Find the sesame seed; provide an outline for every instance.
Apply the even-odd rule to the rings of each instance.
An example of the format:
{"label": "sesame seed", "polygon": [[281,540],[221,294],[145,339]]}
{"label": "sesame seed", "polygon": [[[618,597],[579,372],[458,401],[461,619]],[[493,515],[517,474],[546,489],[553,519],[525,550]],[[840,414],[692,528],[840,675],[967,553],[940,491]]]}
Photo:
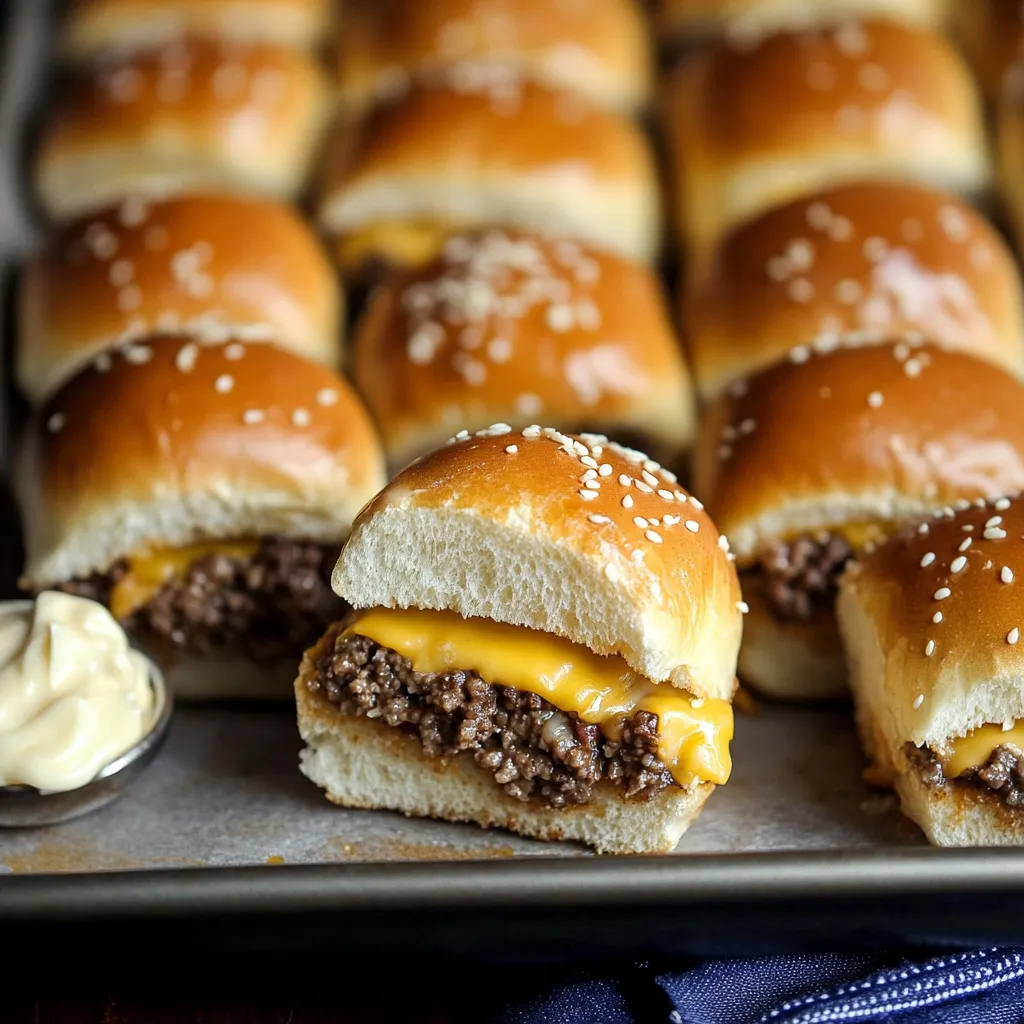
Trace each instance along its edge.
{"label": "sesame seed", "polygon": [[122,354],[127,361],[135,365],[141,365],[149,362],[153,355],[153,350],[147,346],[139,345],[132,345],[122,350]]}
{"label": "sesame seed", "polygon": [[263,411],[255,409],[248,409],[243,414],[243,422],[248,425],[258,424],[264,420],[265,416]]}
{"label": "sesame seed", "polygon": [[919,565],[923,568],[932,564],[935,560],[935,556],[934,552],[927,552],[922,558]]}
{"label": "sesame seed", "polygon": [[65,424],[66,420],[63,414],[58,412],[51,415],[47,421],[47,430],[51,433],[56,433],[60,431]]}
{"label": "sesame seed", "polygon": [[933,596],[935,600],[946,600],[951,594],[951,590],[947,587],[942,587],[935,592]]}
{"label": "sesame seed", "polygon": [[645,533],[645,538],[652,543],[657,544],[662,544],[662,539],[659,534],[652,530],[647,530]]}
{"label": "sesame seed", "polygon": [[572,307],[568,305],[553,305],[548,308],[546,315],[546,322],[549,328],[558,333],[564,333],[570,331],[575,324],[575,313]]}
{"label": "sesame seed", "polygon": [[729,551],[729,542],[727,536],[723,534],[719,536],[718,542],[718,546],[721,550],[725,551]]}
{"label": "sesame seed", "polygon": [[649,520],[650,525],[657,527],[661,525],[661,520],[656,517],[650,517]]}
{"label": "sesame seed", "polygon": [[973,541],[971,537],[968,537],[962,541],[958,548],[959,552],[964,552],[968,550],[971,546]]}
{"label": "sesame seed", "polygon": [[994,508],[1000,511],[1004,511],[1010,508],[1011,504],[1010,500],[1006,498],[1001,498],[994,503]]}
{"label": "sesame seed", "polygon": [[660,481],[658,479],[654,474],[645,469],[642,472],[642,478],[647,485],[653,489],[658,487]]}
{"label": "sesame seed", "polygon": [[514,444],[506,447],[504,451],[508,454],[514,454],[518,452],[518,447]]}
{"label": "sesame seed", "polygon": [[699,522],[692,520],[687,520],[684,525],[686,529],[692,533],[697,533],[700,528]]}
{"label": "sesame seed", "polygon": [[997,515],[998,516],[993,516],[988,519],[985,524],[985,528],[988,529],[1000,526],[1002,523],[1002,517]]}
{"label": "sesame seed", "polygon": [[966,524],[961,527],[962,531],[967,532],[973,532],[974,528],[973,524]]}
{"label": "sesame seed", "polygon": [[624,508],[628,509],[632,508],[634,504],[634,500],[631,495],[627,494],[621,499],[621,504]]}
{"label": "sesame seed", "polygon": [[913,707],[915,710],[921,707],[924,701],[924,694],[918,694],[915,698],[913,702]]}
{"label": "sesame seed", "polygon": [[224,356],[226,360],[233,361],[237,361],[244,357],[245,351],[245,346],[236,342],[226,346],[224,350]]}
{"label": "sesame seed", "polygon": [[310,425],[311,421],[310,413],[305,408],[298,408],[292,411],[291,419],[293,424],[297,427],[305,427]]}
{"label": "sesame seed", "polygon": [[1006,638],[1008,644],[1015,645],[1019,641],[1020,635],[1020,628],[1014,627],[1008,634]]}
{"label": "sesame seed", "polygon": [[597,524],[606,524],[611,522],[611,520],[608,516],[597,514],[590,514],[588,517],[590,522]]}
{"label": "sesame seed", "polygon": [[966,567],[967,561],[966,556],[960,555],[952,561],[950,568],[952,573],[956,574],[962,571]]}
{"label": "sesame seed", "polygon": [[867,402],[870,407],[878,409],[883,403],[885,398],[879,391],[874,391],[868,395]]}
{"label": "sesame seed", "polygon": [[749,605],[745,601],[741,600],[736,602],[736,609],[742,614],[748,614],[750,610]]}
{"label": "sesame seed", "polygon": [[643,481],[636,481],[636,489],[642,492],[649,494],[653,493],[653,489]]}
{"label": "sesame seed", "polygon": [[790,350],[789,355],[790,361],[796,364],[801,364],[807,362],[811,356],[811,351],[809,346],[797,346]]}
{"label": "sesame seed", "polygon": [[586,482],[590,480],[598,478],[598,472],[593,469],[587,469],[581,478],[581,482]]}
{"label": "sesame seed", "polygon": [[537,425],[530,425],[523,429],[522,436],[527,439],[535,439],[541,436],[541,428]]}
{"label": "sesame seed", "polygon": [[808,304],[814,299],[815,291],[813,284],[805,278],[796,278],[788,284],[787,293],[791,301],[801,304]]}
{"label": "sesame seed", "polygon": [[918,527],[917,531],[919,534],[926,535],[930,532],[930,528],[928,522],[922,522]]}
{"label": "sesame seed", "polygon": [[577,493],[585,500],[592,500],[598,498],[598,492],[591,490],[581,490]]}
{"label": "sesame seed", "polygon": [[740,435],[744,435],[752,433],[756,427],[756,421],[751,418],[747,418],[740,423],[738,429]]}
{"label": "sesame seed", "polygon": [[214,383],[215,390],[220,393],[225,394],[230,392],[234,386],[234,378],[230,375],[224,374],[217,377]]}
{"label": "sesame seed", "polygon": [[938,610],[932,617],[932,623],[938,624],[942,622],[944,617],[942,612]]}
{"label": "sesame seed", "polygon": [[844,304],[852,305],[858,302],[862,296],[863,289],[858,281],[851,279],[844,279],[837,284],[835,290],[835,296],[837,301]]}
{"label": "sesame seed", "polygon": [[609,463],[604,463],[599,466],[598,472],[601,477],[608,477],[612,475],[613,471],[613,467]]}
{"label": "sesame seed", "polygon": [[583,482],[583,488],[593,491],[600,491],[601,485],[600,481],[594,478],[592,478]]}
{"label": "sesame seed", "polygon": [[1010,568],[1004,565],[1001,569],[1000,574],[1001,581],[1005,584],[1013,583],[1014,578],[1014,574]]}
{"label": "sesame seed", "polygon": [[929,657],[933,655],[936,646],[934,640],[929,640],[925,647],[925,655]]}
{"label": "sesame seed", "polygon": [[629,488],[632,484],[632,478],[625,474],[620,474],[618,478],[619,484],[623,486]]}
{"label": "sesame seed", "polygon": [[1003,539],[1007,536],[1007,532],[1000,528],[991,528],[984,531],[983,535],[985,540],[992,540]]}
{"label": "sesame seed", "polygon": [[183,373],[191,372],[195,368],[199,353],[199,347],[195,342],[191,342],[184,345],[178,352],[175,359],[175,363],[178,370]]}
{"label": "sesame seed", "polygon": [[648,527],[649,523],[647,519],[643,517],[639,516],[635,516],[633,519],[633,524],[642,529],[646,529]]}
{"label": "sesame seed", "polygon": [[336,404],[339,396],[336,388],[326,387],[319,390],[316,397],[317,403],[322,407],[330,407]]}
{"label": "sesame seed", "polygon": [[588,455],[584,455],[580,460],[582,464],[596,471],[598,470],[599,465],[595,459]]}
{"label": "sesame seed", "polygon": [[871,236],[864,241],[863,248],[863,253],[865,257],[869,262],[876,263],[883,261],[888,253],[889,247],[888,243],[884,238],[877,236]]}
{"label": "sesame seed", "polygon": [[665,526],[672,526],[678,524],[681,520],[680,516],[670,514],[666,514],[662,520]]}

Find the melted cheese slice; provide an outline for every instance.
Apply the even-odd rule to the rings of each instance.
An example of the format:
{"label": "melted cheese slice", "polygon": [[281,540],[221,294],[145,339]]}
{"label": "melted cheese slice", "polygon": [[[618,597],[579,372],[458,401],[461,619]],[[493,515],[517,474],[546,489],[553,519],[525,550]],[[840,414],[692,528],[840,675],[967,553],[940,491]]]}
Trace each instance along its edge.
{"label": "melted cheese slice", "polygon": [[377,258],[402,268],[418,267],[439,255],[447,238],[456,229],[456,225],[433,222],[383,221],[357,230],[339,240],[336,246],[337,259],[343,268],[355,270],[366,261]]}
{"label": "melted cheese slice", "polygon": [[253,556],[259,548],[259,541],[237,541],[233,542],[211,542],[174,549],[155,550],[128,558],[128,570],[119,582],[112,588],[110,610],[115,619],[121,620],[146,603],[169,581],[185,577],[192,563],[211,554],[221,554],[231,558],[244,558]]}
{"label": "melted cheese slice", "polygon": [[986,724],[972,731],[965,736],[951,741],[949,745],[949,753],[941,758],[944,773],[947,778],[956,778],[969,769],[983,766],[997,747],[1008,745],[1014,746],[1024,751],[1024,721],[1015,721],[1011,729],[1005,731],[1001,724]]}
{"label": "melted cheese slice", "polygon": [[583,646],[544,632],[483,619],[466,619],[452,612],[376,609],[362,613],[345,631],[365,636],[407,658],[418,672],[436,673],[458,668],[476,671],[489,682],[537,694],[565,712],[574,712],[585,723],[597,725],[612,740],[620,739],[623,720],[641,710],[658,715],[659,757],[683,788],[699,782],[726,783],[731,770],[729,744],[733,734],[732,706],[726,701],[708,698],[701,700],[667,683],[657,685],[632,671],[620,656],[599,656]]}

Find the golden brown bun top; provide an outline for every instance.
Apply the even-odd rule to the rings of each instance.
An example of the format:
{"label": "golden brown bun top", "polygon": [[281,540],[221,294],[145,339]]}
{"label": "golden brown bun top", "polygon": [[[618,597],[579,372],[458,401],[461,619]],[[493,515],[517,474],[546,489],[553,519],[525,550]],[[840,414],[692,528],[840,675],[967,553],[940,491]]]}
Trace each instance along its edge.
{"label": "golden brown bun top", "polygon": [[187,34],[239,42],[268,42],[287,46],[312,47],[322,39],[330,24],[333,0],[166,0],[71,0],[62,28],[61,49],[70,60],[84,60],[105,51],[161,45]]}
{"label": "golden brown bun top", "polygon": [[507,94],[501,88],[486,86],[423,87],[414,89],[397,102],[380,105],[368,116],[346,146],[340,147],[323,183],[328,202],[332,191],[353,187],[378,177],[436,175],[459,165],[481,168],[481,176],[499,178],[504,175],[538,174],[564,165],[568,170],[584,167],[597,182],[634,182],[653,174],[652,157],[644,133],[630,120],[602,110],[578,98],[515,80]]}
{"label": "golden brown bun top", "polygon": [[928,344],[899,344],[837,349],[822,355],[807,348],[795,349],[790,359],[732,387],[707,408],[699,444],[696,488],[742,561],[750,560],[767,541],[850,523],[885,523],[966,498],[993,497],[1024,488],[1024,389],[1015,378],[986,362]]}
{"label": "golden brown bun top", "polygon": [[277,342],[321,363],[336,364],[339,360],[341,297],[332,264],[311,229],[291,207],[276,202],[219,194],[185,197],[151,204],[135,198],[72,223],[52,237],[45,250],[29,262],[24,271],[18,356],[19,383],[33,401],[38,401],[102,349],[116,342],[158,333],[181,333],[215,341],[232,334]]}
{"label": "golden brown bun top", "polygon": [[390,461],[399,464],[438,444],[460,427],[480,428],[500,418],[521,427],[540,417],[565,429],[630,427],[677,450],[687,443],[693,422],[688,373],[656,277],[648,267],[571,242],[522,233],[492,230],[452,236],[440,257],[426,267],[396,275],[378,290],[358,327],[354,343],[354,380],[380,425]]}
{"label": "golden brown bun top", "polygon": [[946,16],[947,0],[654,0],[660,34],[670,39],[697,39],[728,32],[741,39],[783,29],[801,29],[820,24],[862,17],[881,17],[934,28],[940,28]]}
{"label": "golden brown bun top", "polygon": [[519,432],[501,423],[472,435],[466,432],[406,468],[360,513],[334,573],[334,586],[355,608],[385,606],[452,609],[466,616],[482,616],[563,635],[600,653],[621,653],[635,670],[653,679],[726,699],[732,696],[743,609],[738,580],[727,546],[700,503],[679,486],[674,476],[640,452],[622,448],[600,435],[572,436],[534,425]]}
{"label": "golden brown bun top", "polygon": [[357,396],[336,372],[268,343],[203,345],[181,337],[158,337],[106,353],[61,388],[34,416],[23,438],[18,480],[29,541],[29,575],[45,582],[108,566],[113,558],[146,547],[181,546],[206,538],[249,536],[276,531],[340,538],[357,510],[383,483],[382,459],[376,434]]}
{"label": "golden brown bun top", "polygon": [[841,604],[858,605],[857,621],[866,617],[888,662],[885,683],[889,705],[873,711],[896,722],[897,739],[936,743],[982,724],[1019,717],[1021,701],[1019,681],[1024,670],[1024,606],[1019,588],[1024,587],[1024,501],[1004,498],[977,505],[962,503],[939,511],[923,524],[915,523],[850,567],[843,580]]}
{"label": "golden brown bun top", "polygon": [[910,184],[857,184],[830,189],[775,209],[729,234],[704,272],[692,282],[684,310],[695,374],[704,395],[715,394],[730,382],[782,357],[794,346],[832,335],[869,342],[898,339],[916,332],[940,344],[965,350],[1019,373],[1024,367],[1024,304],[1019,273],[1010,250],[993,227],[966,202]]}
{"label": "golden brown bun top", "polygon": [[338,61],[342,103],[360,108],[381,97],[403,90],[411,78],[437,73],[464,63],[502,66],[546,85],[579,90],[601,105],[635,109],[648,100],[652,74],[646,29],[640,5],[634,0],[505,0],[497,5],[471,0],[355,0],[347,8]]}
{"label": "golden brown bun top", "polygon": [[[917,133],[930,120],[934,133],[956,135],[978,120],[977,99],[968,71],[950,43],[941,36],[888,21],[850,22],[818,32],[773,34],[747,47],[724,42],[682,64],[668,81],[667,109],[697,109],[700,113],[699,137],[703,160],[738,160],[751,156],[768,159],[775,153],[788,159],[810,147],[821,149],[825,140],[834,139],[847,146],[872,129],[890,137],[895,150],[911,124]],[[686,125],[670,126],[672,134],[686,129]]]}
{"label": "golden brown bun top", "polygon": [[[61,99],[51,115],[44,144],[44,158],[56,159],[68,153],[90,149],[113,138],[135,139],[143,136],[164,118],[187,127],[201,139],[208,135],[223,136],[226,145],[250,145],[254,133],[265,139],[285,137],[296,116],[308,120],[308,108],[326,103],[326,81],[318,62],[307,53],[267,44],[240,45],[200,38],[187,38],[153,49],[99,60],[74,72],[61,92]],[[181,144],[172,137],[168,145]]]}

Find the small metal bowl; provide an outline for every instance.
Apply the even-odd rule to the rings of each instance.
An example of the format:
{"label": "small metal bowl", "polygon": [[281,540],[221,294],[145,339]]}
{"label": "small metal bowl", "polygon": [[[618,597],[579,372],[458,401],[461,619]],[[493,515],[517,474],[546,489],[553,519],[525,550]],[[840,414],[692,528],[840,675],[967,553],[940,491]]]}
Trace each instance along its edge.
{"label": "small metal bowl", "polygon": [[76,789],[62,792],[45,792],[28,785],[0,786],[0,828],[27,828],[53,825],[68,821],[96,810],[115,800],[151,763],[166,737],[173,712],[173,698],[157,665],[147,658],[155,702],[155,714],[152,728],[140,741],[100,771],[92,781]]}

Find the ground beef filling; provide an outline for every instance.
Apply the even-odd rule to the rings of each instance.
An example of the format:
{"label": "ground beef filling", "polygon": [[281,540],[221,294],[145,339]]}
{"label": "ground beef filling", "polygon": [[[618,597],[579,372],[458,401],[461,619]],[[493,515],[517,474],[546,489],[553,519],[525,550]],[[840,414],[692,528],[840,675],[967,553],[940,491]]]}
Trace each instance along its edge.
{"label": "ground beef filling", "polygon": [[[257,552],[248,558],[231,558],[215,553],[193,561],[184,577],[167,582],[150,600],[124,620],[123,625],[136,635],[155,638],[184,651],[205,656],[226,652],[237,653],[263,664],[298,655],[318,638],[328,623],[344,612],[344,605],[330,588],[330,575],[337,557],[337,547],[268,536],[263,539]],[[62,584],[59,589],[109,605],[112,589],[127,571],[127,563],[120,562],[107,573]]]}
{"label": "ground beef filling", "polygon": [[[951,781],[960,782],[989,790],[1010,807],[1024,807],[1024,753],[1015,746],[997,746],[983,766],[970,769]],[[941,787],[947,783],[941,763],[932,750],[925,748],[919,748],[911,743],[906,745],[905,752],[911,764],[920,770],[923,782],[930,787]]]}
{"label": "ground beef filling", "polygon": [[775,616],[781,620],[807,620],[820,610],[830,610],[834,605],[840,576],[853,552],[845,540],[835,535],[828,535],[818,538],[802,537],[790,542],[778,541],[771,545],[761,557],[760,568],[763,594]]}
{"label": "ground beef filling", "polygon": [[340,625],[326,641],[309,686],[345,714],[365,716],[418,735],[427,754],[444,762],[469,751],[478,767],[490,772],[507,793],[521,801],[537,801],[556,807],[589,802],[595,785],[604,778],[620,785],[628,799],[646,800],[676,782],[658,756],[658,718],[654,713],[638,712],[625,721],[620,742],[609,741],[597,726],[584,723],[573,714],[560,711],[542,697],[485,681],[474,671],[452,670],[438,674],[415,672],[408,659],[362,635],[343,635]]}

